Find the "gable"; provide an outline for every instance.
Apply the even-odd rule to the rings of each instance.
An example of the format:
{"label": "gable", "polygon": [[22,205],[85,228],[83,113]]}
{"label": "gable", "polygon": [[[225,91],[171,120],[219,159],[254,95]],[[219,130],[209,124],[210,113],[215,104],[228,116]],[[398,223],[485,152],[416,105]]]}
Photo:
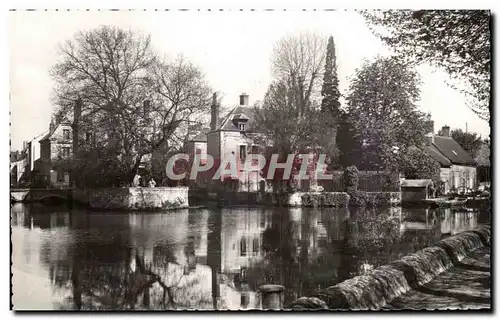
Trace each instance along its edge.
{"label": "gable", "polygon": [[58,141],[61,140],[69,140],[64,138],[63,134],[63,130],[68,129],[70,130],[70,135],[69,139],[72,139],[71,134],[72,130],[71,125],[69,122],[62,122],[57,124],[53,130],[48,132],[40,141],[40,143],[41,143],[46,140],[57,139]]}

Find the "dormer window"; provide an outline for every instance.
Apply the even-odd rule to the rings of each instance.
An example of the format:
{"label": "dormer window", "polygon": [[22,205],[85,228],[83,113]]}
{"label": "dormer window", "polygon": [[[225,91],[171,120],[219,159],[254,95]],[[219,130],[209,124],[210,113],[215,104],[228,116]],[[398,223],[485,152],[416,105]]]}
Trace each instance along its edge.
{"label": "dormer window", "polygon": [[241,132],[245,131],[245,125],[249,119],[245,114],[241,113],[236,113],[238,114],[234,114],[232,120],[235,127]]}

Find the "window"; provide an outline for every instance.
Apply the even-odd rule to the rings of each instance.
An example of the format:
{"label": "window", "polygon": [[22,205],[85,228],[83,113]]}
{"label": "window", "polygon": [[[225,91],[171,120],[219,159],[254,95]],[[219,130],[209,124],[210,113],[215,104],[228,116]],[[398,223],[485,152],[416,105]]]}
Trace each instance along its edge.
{"label": "window", "polygon": [[68,129],[63,129],[63,138],[66,139],[70,139],[70,130]]}
{"label": "window", "polygon": [[69,157],[70,153],[70,147],[63,147],[62,149],[62,153],[63,157]]}
{"label": "window", "polygon": [[64,177],[65,179],[65,172],[63,170],[59,170],[57,173],[57,178],[58,182],[63,182],[65,181]]}
{"label": "window", "polygon": [[247,293],[243,293],[242,291],[240,298],[240,304],[241,308],[247,308],[249,304],[249,297]]}
{"label": "window", "polygon": [[245,161],[246,157],[246,145],[240,145],[239,156],[241,161]]}
{"label": "window", "polygon": [[245,124],[243,123],[239,123],[239,130],[241,131],[245,131]]}
{"label": "window", "polygon": [[247,247],[246,238],[243,237],[240,241],[240,256],[246,256],[247,252]]}
{"label": "window", "polygon": [[259,240],[258,238],[254,238],[253,241],[253,253],[256,254],[259,252]]}

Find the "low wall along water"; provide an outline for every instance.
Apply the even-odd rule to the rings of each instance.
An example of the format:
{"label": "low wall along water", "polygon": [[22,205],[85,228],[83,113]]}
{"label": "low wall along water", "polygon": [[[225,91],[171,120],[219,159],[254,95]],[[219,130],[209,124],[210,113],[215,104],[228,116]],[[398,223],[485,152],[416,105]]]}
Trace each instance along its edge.
{"label": "low wall along water", "polygon": [[189,208],[188,197],[188,187],[159,187],[153,188],[131,187],[129,188],[114,188],[92,189],[87,191],[85,196],[88,204],[91,208],[97,209],[118,210],[153,210]]}
{"label": "low wall along water", "polygon": [[440,241],[434,246],[423,249],[384,266],[378,267],[368,275],[358,276],[323,290],[312,297],[302,297],[284,308],[299,310],[310,309],[375,310],[380,309],[387,303],[412,289],[427,283],[443,272],[452,267],[454,263],[459,262],[464,258],[466,254],[483,246],[489,246],[491,242],[491,231],[489,225],[472,231],[468,231]]}

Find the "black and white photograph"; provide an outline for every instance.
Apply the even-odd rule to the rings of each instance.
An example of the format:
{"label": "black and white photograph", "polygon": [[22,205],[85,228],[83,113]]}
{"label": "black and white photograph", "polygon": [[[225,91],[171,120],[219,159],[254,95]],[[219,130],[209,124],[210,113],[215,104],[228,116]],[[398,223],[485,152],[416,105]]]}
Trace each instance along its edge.
{"label": "black and white photograph", "polygon": [[368,311],[492,311],[492,117],[493,10],[481,9],[305,9],[298,6],[255,9],[213,7],[209,9],[55,9],[12,9],[7,13],[10,174],[10,310],[20,311],[280,311],[305,312]]}

